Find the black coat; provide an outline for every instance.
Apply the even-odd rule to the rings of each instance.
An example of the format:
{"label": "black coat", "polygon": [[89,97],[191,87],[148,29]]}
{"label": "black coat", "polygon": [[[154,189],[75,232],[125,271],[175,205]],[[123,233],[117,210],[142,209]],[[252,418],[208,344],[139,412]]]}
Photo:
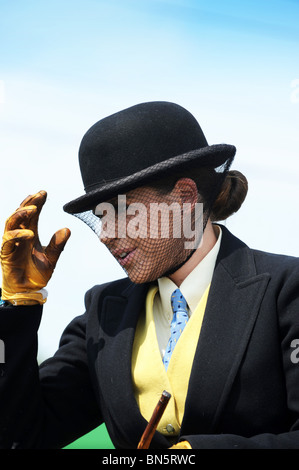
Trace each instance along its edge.
{"label": "black coat", "polygon": [[[187,439],[194,448],[299,448],[299,362],[294,361],[293,341],[299,338],[299,262],[297,258],[269,254],[252,250],[222,227],[223,237],[212,282],[201,332],[196,351],[187,394],[185,411],[179,440]],[[148,285],[133,285],[128,278],[92,288],[86,295],[86,313],[72,321],[63,334],[59,349],[53,357],[42,364],[39,371],[36,362],[37,332],[41,314],[41,307],[6,307],[1,309],[0,322],[0,337],[4,340],[6,357],[0,378],[1,447],[44,448],[62,447],[104,421],[116,448],[136,448],[146,424],[140,413],[134,398],[131,377],[131,355],[136,323],[144,302]],[[152,448],[166,448],[170,443],[157,431],[152,442]]]}

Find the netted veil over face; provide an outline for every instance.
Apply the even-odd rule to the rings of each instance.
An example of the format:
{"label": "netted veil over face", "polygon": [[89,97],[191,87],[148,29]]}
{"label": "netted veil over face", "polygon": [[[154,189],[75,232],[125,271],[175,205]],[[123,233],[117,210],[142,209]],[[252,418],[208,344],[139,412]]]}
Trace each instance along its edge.
{"label": "netted veil over face", "polygon": [[173,273],[187,261],[201,244],[203,233],[215,199],[221,186],[226,171],[223,166],[214,176],[215,183],[209,194],[209,199],[204,199],[198,191],[195,181],[189,177],[178,177],[177,181],[171,184],[172,189],[164,189],[163,181],[157,184],[142,186],[116,196],[107,201],[97,204],[93,210],[73,214],[87,224],[105,245],[126,273],[134,283],[140,283],[153,281],[163,276]]}
{"label": "netted veil over face", "polygon": [[[187,110],[173,103],[163,102],[149,102],[131,107],[100,120],[89,129],[82,140],[79,151],[80,168],[86,193],[63,206],[65,211],[78,217],[88,225],[108,248],[134,283],[149,282],[174,271],[184,264],[200,244],[205,227],[213,204],[235,155],[235,147],[227,144],[209,145],[197,121]],[[209,166],[215,176],[211,185],[203,194],[199,184],[194,181],[193,172]]]}

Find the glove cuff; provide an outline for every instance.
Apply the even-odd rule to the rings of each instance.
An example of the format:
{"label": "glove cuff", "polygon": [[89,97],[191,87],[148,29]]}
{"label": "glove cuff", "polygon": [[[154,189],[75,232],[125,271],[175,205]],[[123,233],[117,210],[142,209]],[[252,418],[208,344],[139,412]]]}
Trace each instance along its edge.
{"label": "glove cuff", "polygon": [[169,448],[172,449],[192,449],[192,448],[189,442],[187,441],[181,441],[176,444],[175,444],[171,447]]}
{"label": "glove cuff", "polygon": [[4,290],[2,288],[1,298],[7,302],[15,306],[24,305],[32,305],[41,304],[41,305],[45,303],[47,299],[47,289],[42,289],[38,291],[28,291],[26,292],[9,294]]}

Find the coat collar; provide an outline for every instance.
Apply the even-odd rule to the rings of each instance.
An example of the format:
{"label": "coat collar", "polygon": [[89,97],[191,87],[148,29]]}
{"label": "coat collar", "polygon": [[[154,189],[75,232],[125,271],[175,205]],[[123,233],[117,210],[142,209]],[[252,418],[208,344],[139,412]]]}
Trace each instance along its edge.
{"label": "coat collar", "polygon": [[[269,273],[257,274],[252,251],[242,242],[232,235],[226,228],[222,226],[223,234],[223,240],[217,260],[198,344],[191,373],[182,430],[187,429],[189,434],[210,433],[215,430],[243,356],[259,311],[260,305],[270,278]],[[198,422],[194,422],[194,415],[203,417]]]}
{"label": "coat collar", "polygon": [[[196,351],[190,378],[186,402],[186,407],[181,433],[208,433],[215,429],[243,356],[258,313],[260,304],[269,280],[269,274],[257,274],[252,252],[246,245],[231,234],[226,228],[222,227],[223,237],[213,277],[201,332]],[[134,397],[131,375],[131,356],[135,330],[139,314],[143,308],[148,285],[134,285],[129,282],[119,296],[112,295],[105,298],[102,309],[100,334],[104,345],[99,356],[98,369],[98,378],[105,402],[109,404],[109,415],[116,424],[119,433],[118,440],[124,446],[136,446],[147,424],[141,415]],[[157,432],[152,441],[153,447],[167,447],[167,440]],[[202,416],[199,422],[194,421],[194,416]]]}

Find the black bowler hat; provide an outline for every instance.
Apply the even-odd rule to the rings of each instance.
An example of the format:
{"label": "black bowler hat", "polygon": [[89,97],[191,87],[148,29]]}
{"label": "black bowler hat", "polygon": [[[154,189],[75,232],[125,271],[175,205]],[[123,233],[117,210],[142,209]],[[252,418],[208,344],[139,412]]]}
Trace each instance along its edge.
{"label": "black bowler hat", "polygon": [[229,167],[237,150],[234,146],[225,144],[209,145],[198,123],[191,113],[177,104],[166,102],[146,102],[126,109],[100,120],[91,127],[83,137],[79,151],[80,169],[86,194],[85,194],[64,205],[64,210],[71,214],[83,212],[92,209],[101,202],[106,201],[133,188],[147,184],[169,174],[177,174],[184,169],[205,166],[217,168],[227,163]]}

